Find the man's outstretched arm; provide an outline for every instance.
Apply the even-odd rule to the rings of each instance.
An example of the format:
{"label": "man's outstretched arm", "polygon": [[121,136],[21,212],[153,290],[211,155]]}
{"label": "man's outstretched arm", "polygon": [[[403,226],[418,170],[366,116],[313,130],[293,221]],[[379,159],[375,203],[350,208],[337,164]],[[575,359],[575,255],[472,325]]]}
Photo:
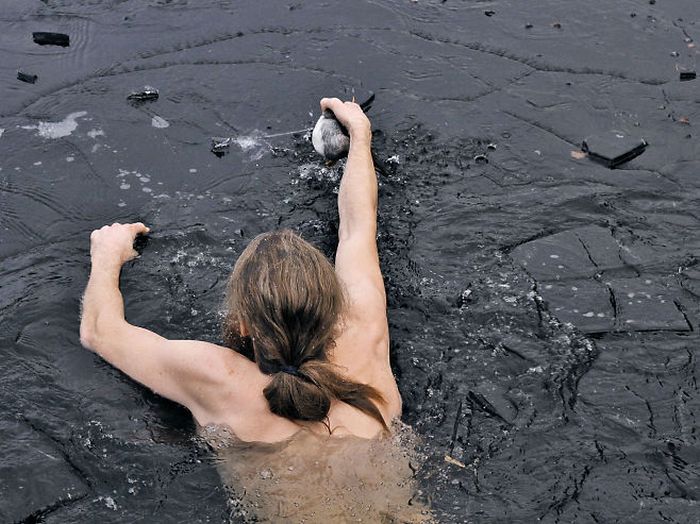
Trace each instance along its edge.
{"label": "man's outstretched arm", "polygon": [[371,153],[371,125],[359,105],[352,102],[343,102],[336,98],[321,100],[321,109],[331,109],[339,121],[347,128],[350,135],[350,149],[338,196],[339,222],[339,241],[335,259],[336,271],[348,291],[351,304],[351,314],[367,328],[375,328],[383,337],[386,330],[386,301],[376,242],[377,226],[378,186]]}
{"label": "man's outstretched arm", "polygon": [[91,239],[91,270],[82,305],[80,336],[82,345],[98,354],[111,364],[142,384],[159,394],[189,408],[199,423],[208,423],[213,416],[210,389],[219,385],[218,375],[234,374],[231,368],[231,352],[224,348],[204,342],[181,340],[168,340],[148,330],[130,324],[125,320],[123,299],[119,287],[120,272],[123,264],[137,255],[132,246],[135,236],[148,233],[148,228],[141,223],[133,224],[114,224],[92,232]]}
{"label": "man's outstretched arm", "polygon": [[371,153],[371,124],[357,104],[336,99],[322,99],[321,107],[333,111],[337,119],[348,129],[350,136],[350,149],[338,196],[339,219],[339,240],[335,261],[336,273],[346,288],[350,304],[345,329],[333,353],[335,363],[348,370],[356,379],[377,387],[384,397],[385,403],[382,408],[386,420],[392,420],[401,414],[401,399],[391,369],[389,358],[389,338],[386,296],[379,261],[376,238],[377,230],[378,186]]}

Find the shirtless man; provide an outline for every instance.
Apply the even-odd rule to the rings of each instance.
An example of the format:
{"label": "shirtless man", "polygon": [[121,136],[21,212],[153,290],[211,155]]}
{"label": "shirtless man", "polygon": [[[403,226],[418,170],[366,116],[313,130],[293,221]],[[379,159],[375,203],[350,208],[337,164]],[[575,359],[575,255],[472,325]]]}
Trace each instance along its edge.
{"label": "shirtless man", "polygon": [[[193,340],[170,340],[127,321],[118,282],[122,265],[136,256],[132,243],[137,235],[148,233],[149,228],[141,223],[108,225],[91,233],[91,272],[83,300],[80,333],[81,343],[135,380],[159,394],[188,408],[200,426],[215,424],[228,427],[239,440],[273,443],[287,440],[303,428],[319,434],[375,439],[387,434],[401,411],[401,399],[389,364],[389,341],[385,293],[376,244],[377,182],[372,159],[370,122],[356,103],[325,98],[321,100],[321,110],[330,109],[350,133],[350,149],[338,196],[340,221],[334,269],[318,250],[290,231],[268,233],[255,238],[240,257],[229,280],[224,335],[229,347]],[[242,346],[250,347],[255,360],[243,356]]]}

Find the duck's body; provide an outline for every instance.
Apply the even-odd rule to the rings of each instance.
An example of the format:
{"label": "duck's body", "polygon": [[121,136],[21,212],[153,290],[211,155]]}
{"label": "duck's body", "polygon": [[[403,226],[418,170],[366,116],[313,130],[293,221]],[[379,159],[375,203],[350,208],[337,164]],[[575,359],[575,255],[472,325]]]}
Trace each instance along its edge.
{"label": "duck's body", "polygon": [[[315,149],[328,163],[332,163],[348,155],[350,144],[350,139],[348,131],[337,119],[332,111],[326,109],[319,118],[312,132],[312,143]],[[375,97],[373,93],[360,106],[365,113],[370,109]]]}
{"label": "duck's body", "polygon": [[329,110],[325,110],[319,118],[312,132],[312,142],[315,150],[329,162],[334,162],[344,157],[348,154],[350,144],[350,140],[348,132],[338,121],[333,113]]}

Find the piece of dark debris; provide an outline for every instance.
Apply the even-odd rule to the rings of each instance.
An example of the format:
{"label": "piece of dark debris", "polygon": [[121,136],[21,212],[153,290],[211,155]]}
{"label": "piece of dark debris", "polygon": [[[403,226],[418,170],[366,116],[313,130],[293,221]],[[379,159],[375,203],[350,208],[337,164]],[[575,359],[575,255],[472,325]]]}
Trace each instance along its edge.
{"label": "piece of dark debris", "polygon": [[211,142],[211,152],[218,156],[222,156],[227,153],[232,142],[232,137],[212,137]]}
{"label": "piece of dark debris", "polygon": [[143,102],[144,101],[151,101],[159,99],[159,91],[155,88],[151,86],[146,85],[140,90],[136,90],[131,92],[127,97],[128,100]]}
{"label": "piece of dark debris", "polygon": [[70,39],[69,35],[61,33],[47,32],[32,32],[33,40],[36,44],[41,45],[52,45],[66,47],[70,46]]}
{"label": "piece of dark debris", "polygon": [[22,72],[23,71],[18,71],[17,74],[17,79],[23,82],[33,84],[37,82],[38,76],[34,74],[30,74]]}

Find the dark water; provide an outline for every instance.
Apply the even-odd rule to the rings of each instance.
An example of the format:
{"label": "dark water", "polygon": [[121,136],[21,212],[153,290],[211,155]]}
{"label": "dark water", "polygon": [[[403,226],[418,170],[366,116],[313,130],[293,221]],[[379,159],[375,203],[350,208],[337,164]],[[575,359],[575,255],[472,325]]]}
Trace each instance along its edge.
{"label": "dark water", "polygon": [[[679,82],[679,68],[697,68],[700,8],[696,0],[489,2],[447,0],[346,2],[3,0],[0,17],[0,346],[2,353],[0,397],[0,520],[4,522],[219,522],[227,517],[226,499],[210,455],[197,446],[188,413],[137,386],[78,345],[79,298],[87,277],[89,231],[108,222],[142,220],[155,230],[144,256],[124,272],[128,319],[169,336],[218,340],[218,308],[225,278],[248,238],[278,226],[293,227],[330,252],[337,222],[334,200],[339,168],[325,170],[303,134],[261,138],[313,125],[320,96],[378,95],[371,114],[381,172],[380,247],[389,296],[393,359],[405,405],[405,419],[423,436],[429,459],[418,478],[442,522],[700,522],[700,465],[697,325],[700,308],[700,214],[699,81]],[[616,170],[570,156],[585,136],[613,129],[648,140],[645,154]],[[31,41],[31,31],[69,32],[71,47],[40,47]],[[133,106],[125,96],[147,83],[160,89],[159,101]],[[208,152],[211,136],[233,136],[239,140],[222,159]],[[40,77],[34,86],[16,80],[17,69]]]}

